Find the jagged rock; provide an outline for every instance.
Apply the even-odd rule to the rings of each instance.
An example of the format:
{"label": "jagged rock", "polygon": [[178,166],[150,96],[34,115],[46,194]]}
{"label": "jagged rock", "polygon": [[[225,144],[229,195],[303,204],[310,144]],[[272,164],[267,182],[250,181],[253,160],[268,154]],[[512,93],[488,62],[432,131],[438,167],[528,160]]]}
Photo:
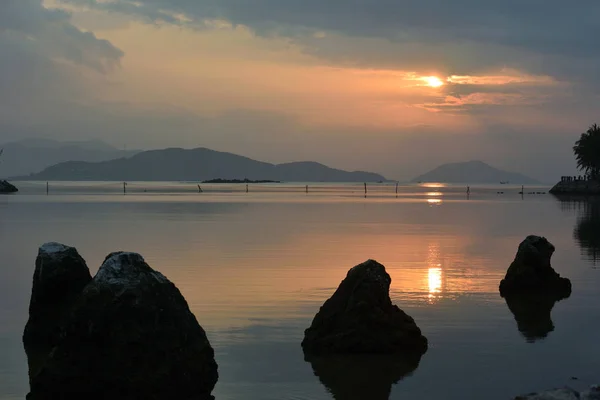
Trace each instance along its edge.
{"label": "jagged rock", "polygon": [[580,393],[580,400],[600,400],[600,385],[592,385],[589,390]]}
{"label": "jagged rock", "polygon": [[520,244],[514,260],[508,269],[505,277],[500,284],[500,294],[504,297],[512,293],[519,293],[531,291],[550,291],[560,296],[565,297],[569,296],[571,292],[571,284],[569,279],[561,277],[551,266],[550,259],[556,248],[545,238],[533,235],[529,235]]}
{"label": "jagged rock", "polygon": [[212,399],[211,393],[218,379],[217,365],[214,359],[214,352],[205,334],[178,289],[164,276],[150,267],[139,254],[120,252],[108,255],[95,277],[84,289],[72,308],[70,315],[63,328],[60,343],[54,347],[45,364],[36,376],[31,377],[31,391],[27,399],[86,399],[137,400],[180,399],[189,400]]}
{"label": "jagged rock", "polygon": [[409,359],[397,354],[390,355],[374,354],[353,354],[345,355],[308,356],[306,359],[311,365],[315,374],[336,400],[389,400],[392,386],[411,374],[417,368],[420,361],[421,355],[411,355]]}
{"label": "jagged rock", "polygon": [[516,400],[600,400],[600,389],[596,384],[588,390],[580,393],[573,389],[568,387],[548,390],[541,392],[518,396],[513,399]]}
{"label": "jagged rock", "polygon": [[427,340],[422,334],[412,318],[392,303],[389,294],[391,279],[384,266],[373,260],[369,260],[350,269],[346,277],[341,283],[334,294],[324,304],[314,318],[310,327],[306,329],[302,346],[305,354],[319,355],[326,354],[356,354],[360,353],[385,354],[424,354],[427,349]]}
{"label": "jagged rock", "polygon": [[18,189],[13,185],[8,182],[9,181],[4,180],[0,180],[0,194],[13,193],[18,192]]}
{"label": "jagged rock", "polygon": [[46,243],[39,248],[38,255],[36,259],[29,310],[29,318],[25,327],[23,337],[24,346],[28,356],[30,375],[35,375],[52,347],[58,343],[60,336],[60,330],[70,309],[85,287],[92,279],[87,265],[75,248],[56,243]]}
{"label": "jagged rock", "polygon": [[557,389],[553,389],[537,393],[533,393],[525,395],[518,396],[513,399],[516,400],[580,400],[579,394],[576,390],[569,388],[561,388]]}

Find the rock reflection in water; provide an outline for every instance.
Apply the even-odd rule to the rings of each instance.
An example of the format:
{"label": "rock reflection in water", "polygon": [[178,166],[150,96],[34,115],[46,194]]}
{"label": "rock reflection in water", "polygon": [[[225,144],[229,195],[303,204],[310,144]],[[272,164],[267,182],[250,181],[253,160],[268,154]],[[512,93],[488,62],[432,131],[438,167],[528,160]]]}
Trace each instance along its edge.
{"label": "rock reflection in water", "polygon": [[311,363],[314,373],[336,400],[388,400],[392,389],[392,385],[409,375],[418,367],[421,357],[419,356],[408,359],[398,355],[384,355],[359,354],[355,355],[330,355],[318,357],[307,356],[305,360]]}
{"label": "rock reflection in water", "polygon": [[550,292],[534,292],[525,294],[513,294],[505,298],[508,307],[513,314],[517,323],[518,329],[528,342],[532,343],[548,336],[548,334],[554,330],[554,325],[551,316],[551,312],[556,302],[569,297],[569,295],[565,296],[561,296]]}

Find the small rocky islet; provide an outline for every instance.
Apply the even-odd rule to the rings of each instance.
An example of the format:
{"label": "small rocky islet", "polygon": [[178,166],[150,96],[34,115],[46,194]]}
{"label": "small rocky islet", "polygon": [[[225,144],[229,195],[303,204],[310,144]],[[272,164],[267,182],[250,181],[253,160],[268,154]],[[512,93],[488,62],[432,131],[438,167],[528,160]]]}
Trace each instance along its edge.
{"label": "small rocky islet", "polygon": [[393,385],[414,371],[418,366],[422,355],[427,351],[428,343],[413,318],[392,303],[389,294],[391,278],[383,265],[374,260],[368,260],[348,270],[346,277],[334,293],[322,306],[305,332],[302,344],[305,360],[311,364],[314,373],[330,391],[336,399],[363,399],[388,400]]}
{"label": "small rocky islet", "polygon": [[571,292],[571,283],[569,279],[561,277],[552,267],[550,260],[556,248],[544,237],[529,235],[520,244],[514,259],[508,269],[505,277],[500,283],[499,289],[502,297],[527,293],[540,293],[538,292],[551,293],[560,297],[565,298],[569,296]]}
{"label": "small rocky islet", "polygon": [[565,196],[593,196],[600,195],[600,180],[592,178],[588,176],[567,176],[569,177],[564,177],[549,190],[549,193],[558,197]]}
{"label": "small rocky islet", "polygon": [[304,338],[301,344],[305,354],[316,356],[334,354],[408,354],[420,356],[427,351],[428,343],[413,319],[392,302],[389,295],[391,278],[383,265],[373,260],[369,260],[350,269],[335,292],[323,305],[315,316],[310,327],[305,330]]}
{"label": "small rocky islet", "polygon": [[[40,247],[36,260],[28,320],[22,337],[29,364],[30,386],[29,400],[64,399],[170,399],[209,400],[218,379],[218,368],[210,342],[176,286],[159,272],[153,270],[138,253],[118,252],[109,254],[94,277],[75,248],[56,243],[48,243]],[[388,400],[393,385],[414,371],[428,348],[428,342],[413,318],[392,303],[389,294],[391,278],[383,265],[374,260],[368,260],[350,269],[332,296],[323,304],[306,330],[301,344],[306,362],[310,362],[314,373],[336,398]],[[570,296],[571,284],[551,267],[550,260],[555,248],[546,238],[531,235],[523,241],[499,288],[523,333],[522,324],[528,325],[534,336],[547,334],[549,315],[553,302]],[[565,388],[518,396],[514,400],[581,399],[600,400],[600,389],[593,387],[581,393]],[[540,296],[551,301],[540,302]]]}
{"label": "small rocky islet", "polygon": [[501,295],[505,300],[509,309],[514,315],[519,330],[530,343],[546,337],[555,328],[551,319],[551,311],[555,303],[569,297],[571,293],[571,283],[569,279],[560,276],[551,266],[551,258],[556,248],[545,237],[530,235],[521,242],[514,259],[507,271],[505,278],[500,282],[499,289]]}
{"label": "small rocky islet", "polygon": [[0,180],[0,194],[9,194],[18,192],[18,188],[7,181],[5,180]]}

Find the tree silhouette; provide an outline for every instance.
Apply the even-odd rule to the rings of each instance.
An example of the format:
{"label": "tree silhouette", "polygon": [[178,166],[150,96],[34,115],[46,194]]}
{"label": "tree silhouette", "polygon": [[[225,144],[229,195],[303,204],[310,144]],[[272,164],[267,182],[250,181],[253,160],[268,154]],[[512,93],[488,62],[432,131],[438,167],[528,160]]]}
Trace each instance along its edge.
{"label": "tree silhouette", "polygon": [[593,178],[597,178],[600,172],[600,125],[592,124],[585,133],[582,133],[580,139],[576,141],[575,145],[573,148],[575,155],[578,169],[582,170],[585,174],[590,176]]}
{"label": "tree silhouette", "polygon": [[600,199],[592,196],[588,197],[578,196],[555,196],[560,202],[560,207],[562,211],[575,212],[577,215],[577,221],[573,231],[573,237],[580,247],[582,255],[587,261],[591,261],[594,267],[600,262]]}

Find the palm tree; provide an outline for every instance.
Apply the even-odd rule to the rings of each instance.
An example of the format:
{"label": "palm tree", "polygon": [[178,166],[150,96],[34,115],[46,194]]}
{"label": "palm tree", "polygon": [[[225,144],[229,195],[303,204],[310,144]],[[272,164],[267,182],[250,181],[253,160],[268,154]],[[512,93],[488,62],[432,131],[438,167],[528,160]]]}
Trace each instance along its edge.
{"label": "palm tree", "polygon": [[592,124],[585,133],[581,134],[580,139],[576,141],[575,145],[573,148],[576,158],[577,164],[577,168],[583,171],[587,175],[593,178],[597,178],[600,174],[600,125]]}

